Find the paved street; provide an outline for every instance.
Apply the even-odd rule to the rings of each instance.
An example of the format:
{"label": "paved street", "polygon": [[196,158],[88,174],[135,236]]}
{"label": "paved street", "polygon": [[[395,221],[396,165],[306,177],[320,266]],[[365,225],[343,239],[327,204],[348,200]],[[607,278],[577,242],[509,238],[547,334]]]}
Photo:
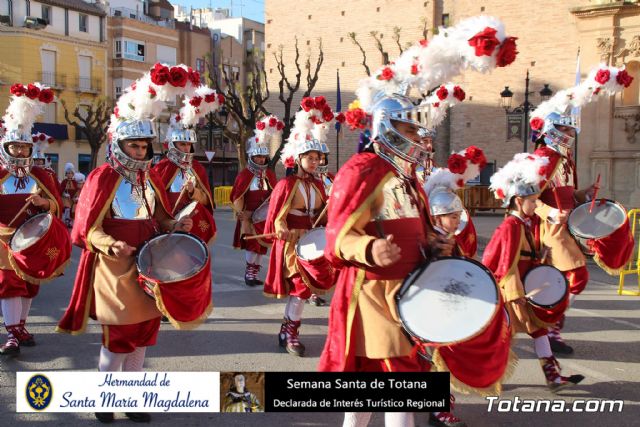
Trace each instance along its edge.
{"label": "paved street", "polygon": [[[219,234],[213,249],[214,293],[214,311],[208,321],[195,331],[178,331],[163,323],[157,345],[147,352],[145,369],[163,371],[294,371],[315,370],[326,332],[328,308],[307,306],[304,313],[301,339],[307,347],[308,357],[299,360],[279,351],[276,335],[281,321],[284,303],[264,297],[261,289],[248,288],[243,284],[244,255],[231,247],[232,223],[230,210],[216,212]],[[606,275],[596,267],[590,266],[592,281],[568,314],[565,337],[576,349],[574,357],[559,359],[566,373],[583,373],[587,379],[574,389],[561,395],[569,401],[577,398],[624,399],[625,405],[622,413],[610,414],[561,413],[557,414],[487,413],[487,402],[481,398],[456,394],[458,406],[455,412],[471,426],[600,426],[637,426],[640,410],[640,297],[616,296],[617,279]],[[1,359],[0,404],[3,426],[53,422],[57,425],[98,425],[92,414],[15,414],[15,371],[69,370],[92,371],[96,369],[100,344],[100,328],[94,324],[81,336],[55,334],[54,328],[68,302],[79,254],[76,248],[67,275],[43,287],[31,310],[30,329],[36,336],[38,347],[24,348],[19,358]],[[270,414],[249,415],[225,414],[153,414],[153,424],[186,426],[205,425],[238,426],[243,425],[282,426],[286,425],[315,426],[341,425],[342,415],[318,413]],[[503,399],[518,397],[522,399],[553,398],[544,385],[544,377],[534,353],[532,339],[522,336],[514,343],[520,362],[514,374],[504,387]],[[485,216],[477,220],[480,237],[488,237],[491,229],[502,219],[498,216]],[[375,414],[371,426],[384,425],[382,414]],[[426,414],[417,416],[417,425],[426,426]],[[118,415],[117,426],[129,423],[122,415]]]}

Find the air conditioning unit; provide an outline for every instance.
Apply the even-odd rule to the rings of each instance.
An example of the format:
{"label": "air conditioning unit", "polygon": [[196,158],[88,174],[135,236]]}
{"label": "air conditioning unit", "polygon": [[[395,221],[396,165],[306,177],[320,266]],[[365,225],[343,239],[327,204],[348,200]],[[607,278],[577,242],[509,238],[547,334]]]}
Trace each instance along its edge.
{"label": "air conditioning unit", "polygon": [[5,24],[10,25],[11,23],[11,17],[8,15],[0,15],[0,24]]}
{"label": "air conditioning unit", "polygon": [[24,25],[25,27],[38,30],[46,27],[48,23],[47,20],[40,18],[31,16],[27,16],[24,21]]}

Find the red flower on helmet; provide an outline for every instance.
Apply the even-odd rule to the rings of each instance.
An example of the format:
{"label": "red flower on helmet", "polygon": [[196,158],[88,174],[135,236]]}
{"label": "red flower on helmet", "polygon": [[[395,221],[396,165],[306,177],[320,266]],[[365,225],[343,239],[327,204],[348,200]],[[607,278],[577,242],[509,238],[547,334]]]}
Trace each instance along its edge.
{"label": "red flower on helmet", "polygon": [[12,85],[10,89],[10,93],[14,95],[19,97],[25,95],[26,91],[26,89],[23,84],[17,83]]}
{"label": "red flower on helmet", "polygon": [[385,67],[377,77],[377,79],[382,80],[388,81],[394,78],[394,71],[389,67]]}
{"label": "red flower on helmet", "polygon": [[200,86],[200,74],[196,71],[194,71],[190,66],[188,69],[188,78],[194,87],[196,87]]}
{"label": "red flower on helmet", "polygon": [[217,94],[218,102],[221,106],[222,105],[225,103],[225,98],[223,94]]}
{"label": "red flower on helmet", "polygon": [[33,84],[28,84],[27,89],[25,95],[29,98],[33,100],[37,99],[38,98],[40,93],[40,89],[36,86]]}
{"label": "red flower on helmet", "polygon": [[496,47],[500,45],[500,41],[496,37],[497,30],[490,27],[486,27],[483,31],[478,33],[468,40],[469,45],[475,48],[475,56],[491,56],[494,51]]}
{"label": "red flower on helmet", "polygon": [[507,37],[503,42],[497,54],[496,59],[496,65],[499,67],[504,67],[509,65],[514,62],[518,53],[516,43],[517,37]]}
{"label": "red flower on helmet", "polygon": [[495,193],[498,198],[501,199],[505,199],[506,196],[505,195],[504,191],[500,188],[498,188]]}
{"label": "red flower on helmet", "polygon": [[414,63],[413,65],[412,63],[411,70],[411,74],[414,75],[418,74],[418,65]]}
{"label": "red flower on helmet", "polygon": [[437,90],[436,94],[441,101],[446,99],[449,93],[445,86],[443,85]]}
{"label": "red flower on helmet", "polygon": [[326,100],[324,96],[319,96],[312,99],[314,100],[315,108],[319,110],[324,110],[326,105]]}
{"label": "red flower on helmet", "polygon": [[622,85],[626,88],[629,87],[633,80],[633,77],[628,74],[626,70],[620,70],[616,76],[616,82],[621,85]]}
{"label": "red flower on helmet", "polygon": [[465,99],[466,95],[464,91],[461,87],[456,85],[457,86],[454,86],[453,94],[454,98],[458,99],[461,102]]}
{"label": "red flower on helmet", "polygon": [[469,146],[465,151],[465,157],[472,163],[477,165],[482,170],[487,163],[486,158],[482,150],[475,146]]}
{"label": "red flower on helmet", "polygon": [[116,118],[119,118],[119,107],[117,106],[115,107],[114,108],[114,114]]}
{"label": "red flower on helmet", "polygon": [[346,118],[344,113],[341,112],[336,115],[335,120],[341,124],[345,122]]}
{"label": "red flower on helmet", "polygon": [[149,95],[151,99],[155,98],[157,94],[156,90],[151,86],[149,86],[148,91]]}
{"label": "red flower on helmet", "polygon": [[595,76],[595,81],[603,85],[606,83],[610,80],[610,71],[606,69],[599,69]]}
{"label": "red flower on helmet", "polygon": [[34,142],[34,143],[38,141],[38,135],[32,135],[32,142]]}
{"label": "red flower on helmet", "polygon": [[216,94],[214,93],[206,95],[205,94],[204,101],[207,103],[211,103],[216,101]]}
{"label": "red flower on helmet", "polygon": [[44,141],[46,139],[46,135],[44,133],[40,133],[38,136],[38,137],[40,141]]}
{"label": "red flower on helmet", "polygon": [[419,45],[422,47],[427,47],[428,45],[428,40],[424,39],[423,39],[419,41]]}
{"label": "red flower on helmet", "polygon": [[330,106],[326,105],[325,105],[322,111],[323,120],[326,122],[330,122],[334,117],[334,115]]}
{"label": "red flower on helmet", "polygon": [[52,102],[54,98],[54,94],[52,90],[47,88],[48,89],[42,89],[40,92],[38,97],[39,101],[48,104]]}
{"label": "red flower on helmet", "polygon": [[202,97],[197,96],[191,99],[190,98],[189,104],[197,108],[198,107],[200,106],[203,99],[202,98]]}
{"label": "red flower on helmet", "polygon": [[547,165],[541,166],[538,170],[538,175],[545,177],[548,177],[552,171],[551,170],[551,165],[549,164],[545,164]]}
{"label": "red flower on helmet", "polygon": [[459,187],[464,187],[465,182],[463,182],[465,181],[461,178],[456,181],[456,185]]}
{"label": "red flower on helmet", "polygon": [[440,102],[435,102],[434,104],[433,102],[433,107],[438,108],[440,106]]}
{"label": "red flower on helmet", "polygon": [[50,143],[52,143],[56,140],[52,137],[49,137],[47,141]]}
{"label": "red flower on helmet", "polygon": [[260,130],[264,130],[266,126],[264,122],[260,121],[256,123],[256,129]]}
{"label": "red flower on helmet", "polygon": [[369,116],[360,108],[356,108],[348,111],[345,114],[345,122],[349,125],[351,130],[360,129],[366,129],[369,120]]}
{"label": "red flower on helmet", "polygon": [[188,80],[188,74],[186,70],[179,66],[175,66],[170,68],[169,75],[169,82],[172,86],[177,87],[185,87]]}
{"label": "red flower on helmet", "polygon": [[135,90],[137,86],[136,81],[135,81],[131,83],[130,86],[131,90]]}
{"label": "red flower on helmet", "polygon": [[301,102],[301,106],[305,112],[307,112],[314,108],[315,108],[315,102],[313,98],[311,97],[304,97]]}
{"label": "red flower on helmet", "polygon": [[165,85],[169,81],[170,77],[170,71],[168,67],[163,65],[159,63],[156,63],[150,74],[152,82],[157,85]]}
{"label": "red flower on helmet", "polygon": [[176,122],[180,122],[181,121],[181,117],[180,114],[176,114],[175,116],[175,120]]}
{"label": "red flower on helmet", "polygon": [[538,117],[535,117],[530,120],[530,126],[532,130],[541,130],[544,125],[544,121],[542,118]]}
{"label": "red flower on helmet", "polygon": [[269,120],[269,125],[270,127],[274,127],[277,126],[278,120],[274,117],[270,117]]}
{"label": "red flower on helmet", "polygon": [[465,157],[459,154],[455,153],[449,157],[447,164],[449,170],[453,173],[458,174],[462,174],[466,171],[467,167],[467,161]]}
{"label": "red flower on helmet", "polygon": [[293,157],[287,157],[284,162],[284,166],[287,168],[293,168],[295,165],[295,161]]}
{"label": "red flower on helmet", "polygon": [[285,126],[284,122],[280,121],[278,121],[276,128],[279,131],[281,131]]}

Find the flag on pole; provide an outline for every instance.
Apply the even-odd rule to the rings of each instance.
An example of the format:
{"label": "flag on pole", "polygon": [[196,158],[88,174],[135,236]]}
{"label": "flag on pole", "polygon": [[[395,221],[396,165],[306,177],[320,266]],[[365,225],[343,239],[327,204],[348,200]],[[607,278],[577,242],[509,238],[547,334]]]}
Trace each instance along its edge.
{"label": "flag on pole", "polygon": [[[341,111],[341,97],[340,82],[339,71],[338,69],[336,70],[337,74],[337,84],[336,103],[335,112],[338,113]],[[341,132],[341,125],[340,123],[336,121],[335,124],[335,128],[337,132]]]}
{"label": "flag on pole", "polygon": [[[578,49],[577,56],[576,71],[575,80],[575,84],[576,86],[580,84],[581,79],[580,66],[580,46]],[[574,107],[571,112],[572,116],[573,115],[579,116],[581,112],[581,108],[579,107]]]}

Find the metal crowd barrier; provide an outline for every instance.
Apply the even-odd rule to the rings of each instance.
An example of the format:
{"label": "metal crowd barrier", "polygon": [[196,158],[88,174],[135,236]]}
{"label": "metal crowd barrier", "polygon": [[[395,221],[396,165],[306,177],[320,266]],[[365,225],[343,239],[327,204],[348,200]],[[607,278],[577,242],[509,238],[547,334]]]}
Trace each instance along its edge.
{"label": "metal crowd barrier", "polygon": [[231,204],[230,196],[232,188],[232,186],[223,186],[219,187],[214,187],[214,201],[216,206],[229,205]]}
{"label": "metal crowd barrier", "polygon": [[[631,226],[631,230],[635,240],[638,244],[630,261],[620,273],[619,278],[619,282],[618,295],[629,295],[640,296],[640,227],[637,226],[639,221],[638,214],[640,213],[640,209],[631,209],[628,213],[629,222]],[[624,290],[625,276],[630,274],[634,274],[637,276],[638,284],[638,291]]]}

